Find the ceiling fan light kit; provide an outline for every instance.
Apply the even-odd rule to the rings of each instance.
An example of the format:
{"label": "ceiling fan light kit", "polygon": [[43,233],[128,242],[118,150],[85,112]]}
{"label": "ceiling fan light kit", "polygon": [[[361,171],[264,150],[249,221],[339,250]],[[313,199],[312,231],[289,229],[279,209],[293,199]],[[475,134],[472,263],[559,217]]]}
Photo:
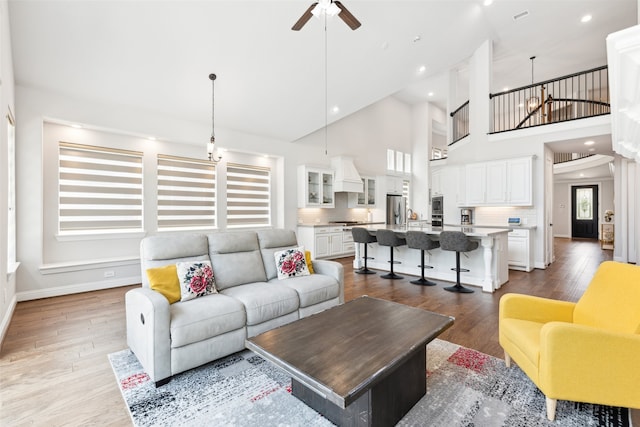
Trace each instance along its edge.
{"label": "ceiling fan light kit", "polygon": [[312,16],[320,17],[325,16],[333,16],[337,15],[354,31],[362,25],[347,9],[340,1],[326,0],[321,0],[310,5],[309,7],[292,27],[292,30],[298,31],[309,21]]}

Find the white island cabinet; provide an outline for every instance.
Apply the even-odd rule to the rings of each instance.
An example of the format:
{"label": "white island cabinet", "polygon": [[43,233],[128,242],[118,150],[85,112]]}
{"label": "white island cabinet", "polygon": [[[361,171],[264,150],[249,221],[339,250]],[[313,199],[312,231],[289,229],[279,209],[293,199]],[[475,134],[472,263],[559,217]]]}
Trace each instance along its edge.
{"label": "white island cabinet", "polygon": [[[365,227],[374,235],[378,229],[391,229],[403,237],[407,230],[416,230],[426,233],[436,240],[443,229],[449,231],[462,231],[473,240],[479,241],[478,249],[466,253],[461,257],[462,267],[470,271],[461,273],[461,282],[469,285],[480,286],[484,292],[492,293],[508,281],[509,276],[508,257],[508,234],[510,230],[506,228],[482,228],[445,226],[445,228],[425,226],[411,227],[387,225],[373,225]],[[433,280],[441,280],[449,282],[456,282],[456,272],[451,270],[456,265],[455,252],[436,249],[425,253],[425,262],[435,268],[425,271],[426,276]],[[411,249],[406,246],[401,246],[394,249],[394,260],[401,263],[394,266],[394,272],[420,276],[420,250]],[[389,247],[383,246],[374,243],[369,246],[368,256],[375,258],[368,261],[368,268],[389,271]],[[354,262],[354,268],[359,268],[361,255],[362,245],[356,245],[356,254]]]}

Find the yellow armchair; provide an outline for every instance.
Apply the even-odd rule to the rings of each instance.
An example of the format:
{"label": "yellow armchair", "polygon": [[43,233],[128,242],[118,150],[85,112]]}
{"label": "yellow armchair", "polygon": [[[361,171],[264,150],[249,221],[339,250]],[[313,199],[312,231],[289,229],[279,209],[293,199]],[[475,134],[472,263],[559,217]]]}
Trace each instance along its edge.
{"label": "yellow armchair", "polygon": [[566,400],[623,407],[640,408],[640,266],[608,261],[601,264],[584,294],[577,303],[566,302],[519,294],[506,294],[500,299],[499,324],[499,341],[505,353],[505,363],[509,367],[512,359],[546,396],[548,420],[554,420],[557,400]]}

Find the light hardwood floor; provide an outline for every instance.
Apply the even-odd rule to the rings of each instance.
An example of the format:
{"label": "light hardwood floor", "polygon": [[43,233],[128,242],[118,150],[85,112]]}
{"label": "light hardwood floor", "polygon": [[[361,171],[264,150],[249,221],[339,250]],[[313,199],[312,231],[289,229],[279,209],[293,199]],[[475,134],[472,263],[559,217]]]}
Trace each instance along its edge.
{"label": "light hardwood floor", "polygon": [[[130,420],[106,355],[127,347],[124,314],[124,295],[132,286],[107,290],[18,303],[0,353],[0,426],[40,425],[44,426],[131,425]],[[412,278],[396,281],[385,280],[376,275],[360,275],[353,273],[351,257],[338,260],[345,266],[345,299],[349,300],[365,294],[455,316],[456,323],[439,337],[498,357],[504,356],[498,343],[497,318],[499,297],[508,291],[573,301],[577,300],[586,287],[600,262],[611,259],[611,251],[601,251],[598,242],[563,239],[555,239],[556,261],[549,268],[529,273],[510,271],[510,281],[494,294],[482,293],[477,287],[475,293],[463,295],[446,292],[441,287],[421,287],[407,283]],[[634,425],[640,426],[640,411],[633,411]]]}

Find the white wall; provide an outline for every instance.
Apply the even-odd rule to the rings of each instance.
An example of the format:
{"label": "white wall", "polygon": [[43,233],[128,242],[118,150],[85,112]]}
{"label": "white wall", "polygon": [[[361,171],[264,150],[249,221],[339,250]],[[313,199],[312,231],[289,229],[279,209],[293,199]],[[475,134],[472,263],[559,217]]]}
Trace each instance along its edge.
{"label": "white wall", "polygon": [[13,65],[8,14],[8,0],[0,0],[0,7],[0,171],[1,175],[0,184],[0,344],[7,328],[16,303],[16,274],[8,274],[7,256],[8,238],[7,232],[8,216],[8,178],[7,174],[8,156],[7,114],[11,111],[15,120],[20,120],[16,113],[14,99],[14,84]]}
{"label": "white wall", "polygon": [[554,184],[553,229],[554,231],[554,237],[571,237],[571,187],[578,185],[598,185],[598,225],[604,223],[604,212],[607,210],[614,210],[614,191],[613,178],[601,180],[591,180],[557,181]]}
{"label": "white wall", "polygon": [[[112,106],[99,104],[83,99],[75,99],[18,85],[16,89],[17,103],[17,165],[18,259],[22,263],[17,275],[17,290],[18,300],[37,298],[122,285],[139,281],[139,267],[136,259],[138,239],[122,239],[115,241],[92,240],[84,242],[59,242],[55,238],[49,216],[54,201],[46,197],[52,190],[43,178],[43,172],[51,159],[50,146],[57,138],[43,140],[43,120],[48,118],[81,123],[129,134],[125,137],[115,135],[111,138],[114,144],[150,144],[143,138],[150,135],[158,138],[157,146],[166,148],[171,153],[205,158],[205,144],[209,139],[211,128],[207,117],[202,122],[180,120],[150,112],[137,110],[124,106]],[[295,229],[296,217],[296,192],[296,169],[299,164],[312,163],[331,163],[320,147],[308,144],[286,142],[224,129],[216,129],[217,143],[233,151],[269,154],[276,159],[280,175],[276,177],[278,207],[275,226]],[[103,272],[107,269],[116,271],[115,278],[105,279]],[[68,137],[74,136],[73,129],[65,127]]]}

